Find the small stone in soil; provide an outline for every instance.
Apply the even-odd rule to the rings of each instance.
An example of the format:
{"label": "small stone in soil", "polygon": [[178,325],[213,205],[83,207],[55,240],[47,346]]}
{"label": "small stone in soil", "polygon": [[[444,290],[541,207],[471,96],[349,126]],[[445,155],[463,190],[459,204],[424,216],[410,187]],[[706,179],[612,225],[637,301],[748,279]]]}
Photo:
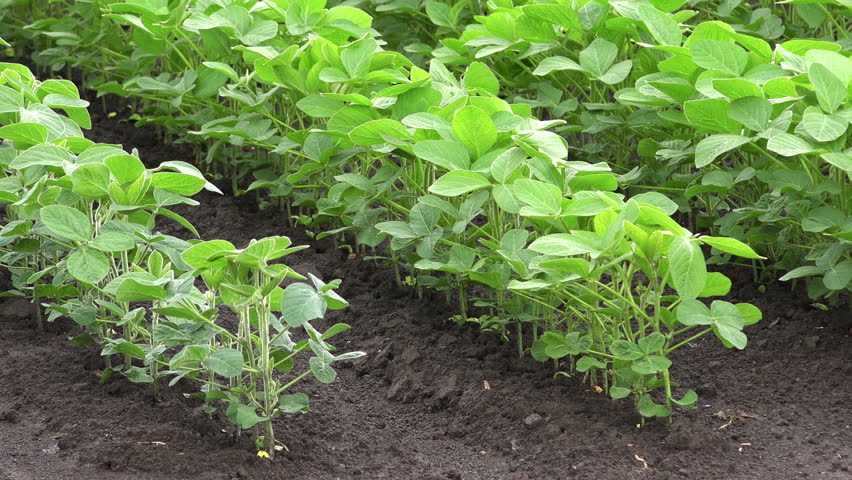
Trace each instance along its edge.
{"label": "small stone in soil", "polygon": [[542,416],[536,413],[532,413],[524,419],[524,424],[528,426],[531,426],[541,421],[543,418]]}

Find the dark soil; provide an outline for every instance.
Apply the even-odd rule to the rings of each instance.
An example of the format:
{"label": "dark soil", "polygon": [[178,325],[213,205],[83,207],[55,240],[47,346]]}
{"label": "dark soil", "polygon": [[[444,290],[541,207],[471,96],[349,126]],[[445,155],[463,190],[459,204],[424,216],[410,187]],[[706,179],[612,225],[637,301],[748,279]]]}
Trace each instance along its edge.
{"label": "dark soil", "polygon": [[[460,328],[446,320],[455,313],[437,296],[420,300],[395,287],[389,269],[348,255],[324,242],[313,243],[301,229],[288,228],[281,213],[257,210],[250,200],[201,194],[202,206],[181,210],[206,238],[225,238],[239,245],[266,235],[285,235],[313,247],[288,257],[288,264],[302,273],[313,272],[326,280],[343,278],[342,294],[352,306],[329,316],[322,328],[341,321],[354,327],[335,339],[341,350],[365,350],[369,356],[341,367],[337,381],[328,387],[310,381],[298,387],[311,397],[313,413],[279,419],[275,431],[289,448],[273,462],[256,457],[249,438],[235,444],[225,432],[226,422],[203,413],[200,404],[183,396],[194,388],[190,384],[166,390],[162,404],[153,402],[148,388],[117,377],[100,386],[97,372],[103,365],[96,349],[74,347],[66,340],[78,332],[72,322],[58,321],[41,335],[34,330],[30,305],[17,299],[0,304],[0,479],[301,479],[740,479],[852,479],[851,350],[849,311],[821,312],[810,307],[806,297],[793,295],[786,286],[769,286],[765,295],[757,292],[746,271],[735,274],[735,299],[753,302],[764,311],[764,321],[747,329],[750,344],[744,352],[727,350],[713,337],[703,337],[674,356],[674,379],[699,391],[699,409],[678,411],[671,427],[655,421],[640,429],[631,403],[596,395],[577,379],[553,379],[551,367],[517,355],[514,346],[469,328]],[[151,131],[100,118],[91,134],[93,139],[139,148],[143,158],[153,162],[188,159],[181,149],[159,144]],[[179,229],[170,224],[163,229],[176,235]]]}

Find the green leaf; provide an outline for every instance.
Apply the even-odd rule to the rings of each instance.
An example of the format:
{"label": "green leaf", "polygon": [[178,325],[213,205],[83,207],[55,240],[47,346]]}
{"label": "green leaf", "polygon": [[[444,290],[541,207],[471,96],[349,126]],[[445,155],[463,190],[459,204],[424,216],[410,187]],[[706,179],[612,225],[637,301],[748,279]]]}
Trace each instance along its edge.
{"label": "green leaf", "polygon": [[736,76],[742,75],[748,62],[748,57],[746,51],[734,43],[710,39],[701,39],[690,44],[690,52],[695,63],[701,67],[710,70],[716,70]]}
{"label": "green leaf", "polygon": [[657,9],[650,4],[644,3],[637,4],[638,15],[653,37],[662,45],[680,46],[682,41],[682,34],[677,22],[672,16]]}
{"label": "green leaf", "polygon": [[544,76],[554,71],[572,70],[577,71],[585,71],[585,69],[577,63],[565,57],[559,56],[547,57],[539,63],[538,67],[534,70],[533,74],[537,76]]}
{"label": "green leaf", "polygon": [[136,180],[145,172],[145,168],[140,159],[132,155],[123,154],[107,157],[103,162],[115,178],[121,184],[129,183]]}
{"label": "green leaf", "polygon": [[68,273],[79,281],[90,284],[96,284],[102,281],[106,277],[109,272],[110,263],[108,258],[101,253],[96,251],[84,249],[72,253],[67,259],[67,265]]}
{"label": "green leaf", "polygon": [[667,417],[671,416],[671,410],[664,406],[656,404],[648,394],[641,395],[641,397],[637,405],[637,407],[641,415],[645,417]]}
{"label": "green leaf", "polygon": [[672,362],[667,358],[655,355],[651,355],[640,358],[631,364],[631,369],[635,372],[642,375],[649,375],[666,370],[672,365]]}
{"label": "green leaf", "polygon": [[813,63],[808,72],[809,79],[815,90],[820,107],[825,111],[829,113],[834,113],[843,102],[847,95],[847,90],[840,79],[836,76],[825,66],[820,63]]}
{"label": "green leaf", "polygon": [[0,138],[8,140],[14,143],[15,148],[19,150],[23,150],[31,146],[41,144],[46,142],[48,137],[48,130],[46,126],[35,123],[17,123],[0,127]]}
{"label": "green leaf", "polygon": [[619,339],[614,341],[610,346],[609,349],[614,356],[620,360],[631,361],[644,357],[644,353],[640,350],[638,346],[626,340]]}
{"label": "green leaf", "polygon": [[449,171],[460,170],[468,170],[470,167],[470,161],[468,149],[459,143],[445,140],[424,140],[415,144],[413,148],[414,153],[420,158],[435,164]]}
{"label": "green leaf", "polygon": [[585,372],[593,368],[600,369],[607,367],[605,364],[593,357],[588,356],[584,356],[577,361],[576,366],[577,371]]}
{"label": "green leaf", "polygon": [[131,278],[127,278],[119,284],[115,292],[115,296],[117,300],[125,302],[136,301],[149,301],[162,300],[167,297],[167,292],[162,286],[149,284],[140,282]]}
{"label": "green leaf", "polygon": [[182,173],[170,172],[157,172],[152,175],[151,184],[155,187],[180,195],[190,196],[195,194],[202,190],[207,183],[204,179],[196,176]]}
{"label": "green leaf", "polygon": [[825,161],[835,167],[848,173],[852,172],[852,155],[845,154],[841,153],[825,153],[820,156]]}
{"label": "green leaf", "polygon": [[50,205],[42,208],[40,212],[41,219],[44,224],[54,235],[74,241],[80,242],[84,242],[90,239],[93,229],[91,221],[85,214],[76,209],[61,205]]}
{"label": "green leaf", "polygon": [[780,155],[787,157],[814,152],[816,148],[806,141],[797,136],[787,133],[780,133],[771,137],[767,143],[767,149]]}
{"label": "green leaf", "polygon": [[674,398],[672,400],[674,404],[684,407],[694,407],[697,400],[698,400],[698,396],[694,390],[688,390],[682,399],[678,399]]}
{"label": "green leaf", "polygon": [[481,175],[472,171],[462,170],[455,170],[445,174],[429,187],[428,191],[435,194],[452,197],[491,186],[491,182]]}
{"label": "green leaf", "polygon": [[244,361],[242,353],[235,349],[229,348],[223,348],[217,350],[209,355],[203,362],[205,367],[211,370],[216,374],[228,378],[238,377],[243,371]]}
{"label": "green leaf", "polygon": [[659,332],[654,332],[638,340],[638,346],[642,352],[648,355],[658,352],[662,349],[667,339]]}
{"label": "green leaf", "polygon": [[609,394],[611,398],[615,400],[625,398],[631,394],[632,392],[630,389],[622,387],[614,386],[610,388]]}
{"label": "green leaf", "polygon": [[182,257],[185,262],[192,267],[198,269],[214,269],[221,268],[227,265],[227,259],[221,258],[211,262],[207,259],[220,252],[234,250],[235,246],[230,242],[223,240],[213,240],[196,244],[191,247],[182,253]]}
{"label": "green leaf", "polygon": [[[551,216],[556,216],[561,212],[563,196],[561,190],[556,186],[540,181],[528,179],[519,179],[512,184],[513,192],[516,198],[530,206],[534,210],[536,215]],[[526,207],[522,208],[522,214],[526,215],[534,212],[523,213]]]}
{"label": "green leaf", "polygon": [[736,99],[730,105],[728,112],[729,117],[745,126],[745,127],[757,132],[761,132],[767,129],[772,113],[772,106],[769,100],[759,97],[750,96]]}
{"label": "green leaf", "polygon": [[105,165],[96,163],[88,163],[80,166],[72,172],[71,177],[74,192],[88,199],[98,199],[106,197],[109,193],[110,171]]}
{"label": "green leaf", "polygon": [[709,272],[707,275],[707,279],[704,287],[698,297],[724,296],[727,295],[730,291],[732,284],[731,280],[723,274],[718,272]]}
{"label": "green leaf", "polygon": [[713,319],[709,308],[700,301],[693,299],[686,299],[677,308],[676,316],[678,321],[685,326],[700,325],[712,325]]}
{"label": "green leaf", "polygon": [[253,407],[241,404],[232,400],[226,412],[228,417],[231,421],[240,425],[244,429],[249,429],[253,427],[264,419],[256,414],[255,410]]}
{"label": "green leaf", "polygon": [[757,254],[751,247],[740,241],[732,238],[724,237],[719,237],[706,236],[698,238],[701,242],[724,252],[732,254],[743,258],[756,259],[762,259],[766,258]]}
{"label": "green leaf", "polygon": [[[480,62],[473,62],[468,67],[462,80],[463,87],[470,90],[477,90],[485,92],[495,96],[499,95],[500,84],[497,78],[491,70],[484,64]],[[429,2],[427,6],[431,5],[440,4],[439,2]]]}
{"label": "green leaf", "polygon": [[714,332],[721,340],[726,341],[738,349],[742,350],[746,347],[747,341],[747,337],[742,331],[744,324],[742,314],[736,306],[728,302],[716,300],[711,304],[711,313],[713,317],[713,324]]}
{"label": "green leaf", "polygon": [[835,140],[844,134],[847,130],[849,123],[848,121],[839,116],[822,114],[817,112],[810,112],[804,114],[799,125],[805,132],[819,142],[827,142]]}
{"label": "green leaf", "polygon": [[839,263],[830,267],[823,277],[823,282],[826,288],[833,290],[843,290],[847,288],[852,280],[852,260],[847,259]]}
{"label": "green leaf", "polygon": [[410,133],[403,124],[395,120],[387,118],[383,118],[366,122],[352,129],[349,134],[350,140],[357,145],[366,146],[377,145],[387,143],[396,144],[412,138]]}
{"label": "green leaf", "polygon": [[739,135],[723,134],[712,135],[703,139],[697,144],[695,152],[695,164],[697,168],[701,168],[710,164],[720,155],[736,148],[750,142],[750,138]]}
{"label": "green leaf", "polygon": [[101,234],[90,243],[91,247],[104,252],[118,252],[132,250],[136,245],[134,239],[118,232],[106,232]]}
{"label": "green leaf", "polygon": [[674,237],[668,249],[668,255],[672,285],[683,299],[694,299],[699,295],[705,284],[707,275],[705,259],[697,242],[693,239],[686,237]]}
{"label": "green leaf", "polygon": [[604,75],[613,63],[618,53],[618,47],[613,43],[601,38],[596,38],[583,50],[579,54],[579,58],[580,64],[583,68],[594,76],[599,77]]}
{"label": "green leaf", "polygon": [[282,296],[281,305],[281,311],[283,317],[289,326],[294,327],[299,327],[312,320],[323,317],[327,308],[327,302],[323,295],[307,284],[301,283],[293,283],[286,287]]}
{"label": "green leaf", "polygon": [[707,129],[714,133],[737,133],[741,130],[739,124],[734,120],[730,118],[728,113],[730,104],[726,100],[718,98],[710,98],[699,100],[691,100],[684,103],[684,113],[687,119],[693,124],[698,127]]}
{"label": "green leaf", "polygon": [[337,373],[330,364],[325,362],[318,357],[312,357],[309,361],[311,371],[315,378],[320,382],[326,384],[332,383],[336,379]]}
{"label": "green leaf", "polygon": [[594,258],[601,253],[599,246],[591,243],[590,241],[577,235],[567,234],[551,234],[539,238],[530,244],[529,249],[542,254],[562,256],[572,256],[584,254],[591,254]]}
{"label": "green leaf", "polygon": [[742,317],[744,322],[744,326],[752,325],[758,322],[762,319],[762,313],[759,308],[753,305],[746,303],[739,303],[735,305],[739,311]]}
{"label": "green leaf", "polygon": [[284,413],[292,414],[293,413],[305,413],[310,412],[309,403],[309,399],[307,395],[303,393],[295,393],[297,394],[283,395],[279,396],[279,409]]}
{"label": "green leaf", "polygon": [[460,109],[456,112],[452,122],[452,129],[454,136],[472,152],[476,159],[487,153],[497,140],[497,130],[495,125],[490,116],[481,109],[475,106],[470,105]]}

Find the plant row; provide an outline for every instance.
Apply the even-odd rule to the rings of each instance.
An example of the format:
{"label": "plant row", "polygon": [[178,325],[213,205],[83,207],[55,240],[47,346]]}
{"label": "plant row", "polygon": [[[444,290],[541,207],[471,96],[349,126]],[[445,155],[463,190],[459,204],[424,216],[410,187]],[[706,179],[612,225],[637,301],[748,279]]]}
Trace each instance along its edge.
{"label": "plant row", "polygon": [[[83,330],[71,340],[76,345],[99,345],[106,364],[101,381],[118,372],[134,382],[151,384],[156,398],[162,383],[173,385],[183,378],[196,382],[207,413],[222,409],[238,430],[257,428],[256,444],[271,456],[277,450],[272,424],[276,416],[310,410],[304,393],[290,393],[293,385],[311,375],[324,384],[336,379],[333,362],[360,357],[361,351],[336,355],[327,340],[350,327],[340,323],[321,333],[310,324],[331,309],[341,309],[348,304],[334,292],[340,281],[326,284],[309,274],[310,282],[292,282],[282,289],[283,279],[307,280],[277,260],[305,247],[293,246],[286,236],[254,240],[240,250],[225,240],[188,241],[155,231],[157,218],[173,219],[197,236],[196,228],[170,208],[177,205],[198,205],[190,197],[203,189],[218,191],[194,166],[176,160],[147,169],[135,151],[129,154],[115,145],[93,143],[82,136],[81,127],[90,126],[89,113],[74,84],[65,80],[37,81],[28,68],[17,64],[0,64],[0,95],[4,101],[0,117],[0,135],[5,141],[0,148],[0,200],[5,204],[5,219],[0,235],[0,264],[11,273],[12,289],[4,294],[28,298],[37,305],[38,327],[42,329],[42,309],[49,321],[70,316]],[[224,328],[222,318],[232,312],[237,316],[237,329]]]}
{"label": "plant row", "polygon": [[[266,202],[281,205],[294,220],[374,258],[382,254],[397,272],[397,281],[445,291],[460,302],[459,322],[474,321],[507,335],[513,330],[519,349],[542,361],[553,361],[559,371],[571,375],[579,372],[613,398],[632,397],[642,417],[669,417],[675,405],[692,406],[697,398],[693,391],[676,392],[678,385],[670,376],[670,353],[704,335],[714,334],[724,345],[741,349],[747,345],[743,328],[761,319],[756,307],[714,299],[709,306],[699,299],[726,296],[732,284],[724,274],[708,271],[704,248],[721,255],[757,260],[762,258],[739,239],[694,234],[673,220],[679,204],[656,190],[625,197],[629,179],[595,155],[574,155],[584,144],[559,135],[574,129],[559,116],[571,107],[549,109],[508,95],[506,74],[495,66],[472,60],[452,69],[438,57],[419,66],[400,52],[386,49],[367,12],[344,4],[327,8],[324,1],[300,0],[285,2],[227,1],[183,1],[168,2],[46,3],[17,17],[22,27],[5,36],[31,36],[44,47],[34,57],[42,65],[81,67],[85,83],[99,92],[128,98],[138,122],[162,125],[166,139],[196,144],[199,163],[232,182],[234,192],[262,190]],[[600,37],[580,61],[608,63],[609,42]],[[490,17],[507,19],[503,6],[492,4]],[[563,32],[571,29],[549,24],[543,31]],[[471,304],[489,313],[469,316]]]}

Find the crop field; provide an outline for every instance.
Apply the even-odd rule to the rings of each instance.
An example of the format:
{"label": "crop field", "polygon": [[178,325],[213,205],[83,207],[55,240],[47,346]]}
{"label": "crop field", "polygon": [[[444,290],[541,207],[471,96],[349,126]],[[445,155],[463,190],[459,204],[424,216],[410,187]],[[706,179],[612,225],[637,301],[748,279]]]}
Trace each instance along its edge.
{"label": "crop field", "polygon": [[451,0],[0,0],[0,479],[623,479],[760,480],[852,478],[852,145],[852,0]]}

